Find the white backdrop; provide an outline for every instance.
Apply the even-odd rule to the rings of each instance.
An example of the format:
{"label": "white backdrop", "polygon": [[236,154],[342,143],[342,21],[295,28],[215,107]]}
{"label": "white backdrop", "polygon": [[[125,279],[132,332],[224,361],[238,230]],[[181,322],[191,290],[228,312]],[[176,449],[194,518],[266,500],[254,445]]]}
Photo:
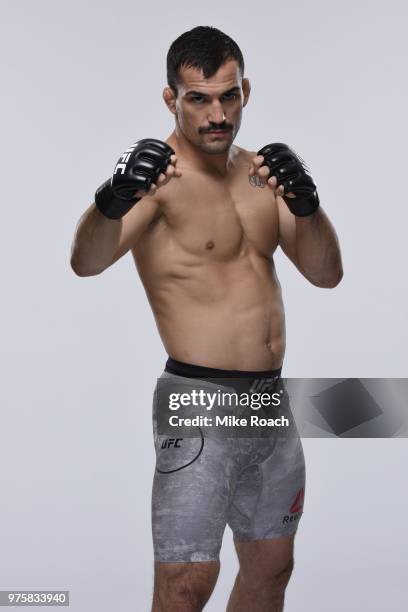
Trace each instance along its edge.
{"label": "white backdrop", "polygon": [[[309,163],[324,207],[336,227],[342,246],[345,274],[340,287],[329,291],[310,286],[280,252],[276,259],[287,311],[288,343],[283,375],[290,377],[407,377],[407,311],[408,303],[405,236],[408,218],[405,192],[406,160],[406,5],[401,1],[285,2],[270,1],[224,3],[208,0],[202,6],[183,0],[174,3],[47,1],[1,1],[1,48],[4,66],[1,82],[3,102],[1,140],[2,194],[1,443],[0,589],[71,589],[71,607],[75,612],[148,610],[152,586],[152,549],[150,531],[150,493],[154,462],[151,429],[151,393],[166,358],[130,254],[98,277],[77,278],[69,267],[70,246],[77,220],[92,200],[95,188],[108,177],[119,154],[136,139],[148,136],[165,139],[173,128],[173,119],[160,97],[165,81],[165,57],[170,43],[184,31],[198,25],[214,25],[232,36],[242,48],[253,90],[236,143],[251,150],[273,141],[289,142]],[[408,500],[405,472],[408,456],[406,440],[309,440],[304,441],[308,472],[305,512],[297,537],[296,568],[287,593],[287,610],[325,612],[402,610],[406,603],[407,537],[404,512]],[[223,611],[237,568],[229,530],[222,551],[222,573],[207,611]]]}

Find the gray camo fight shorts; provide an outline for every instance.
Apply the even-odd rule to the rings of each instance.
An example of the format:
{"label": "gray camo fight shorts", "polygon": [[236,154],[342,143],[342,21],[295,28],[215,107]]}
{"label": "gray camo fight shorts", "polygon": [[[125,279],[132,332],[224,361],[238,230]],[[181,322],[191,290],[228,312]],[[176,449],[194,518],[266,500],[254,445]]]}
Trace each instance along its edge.
{"label": "gray camo fight shorts", "polygon": [[[176,437],[158,432],[159,411],[163,410],[158,399],[158,385],[175,384],[187,390],[198,383],[208,389],[217,385],[174,374],[175,370],[167,366],[155,389],[153,405],[153,427],[156,456],[156,465],[153,483],[152,500],[152,526],[155,560],[159,562],[200,562],[218,560],[225,526],[229,525],[236,540],[241,541],[271,539],[295,533],[303,510],[305,479],[305,462],[300,436],[238,437],[213,437],[200,430],[195,437]],[[170,359],[173,365],[180,363]],[[211,374],[217,370],[207,369]]]}

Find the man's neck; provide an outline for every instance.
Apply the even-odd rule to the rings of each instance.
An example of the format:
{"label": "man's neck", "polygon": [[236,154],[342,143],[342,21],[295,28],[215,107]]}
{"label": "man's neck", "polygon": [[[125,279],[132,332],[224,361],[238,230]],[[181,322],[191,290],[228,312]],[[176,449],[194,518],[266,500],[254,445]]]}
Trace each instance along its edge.
{"label": "man's neck", "polygon": [[182,159],[183,157],[183,162],[187,160],[189,166],[195,169],[215,175],[226,176],[230,169],[232,161],[236,155],[236,147],[233,145],[225,152],[218,154],[208,154],[202,151],[197,147],[193,146],[182,134],[174,130],[167,141],[169,145],[174,147]]}

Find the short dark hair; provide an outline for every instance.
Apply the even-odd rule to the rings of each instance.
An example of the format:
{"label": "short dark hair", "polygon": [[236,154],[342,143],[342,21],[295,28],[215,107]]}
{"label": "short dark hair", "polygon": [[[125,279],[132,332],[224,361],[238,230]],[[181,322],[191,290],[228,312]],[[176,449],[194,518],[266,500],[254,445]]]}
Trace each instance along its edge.
{"label": "short dark hair", "polygon": [[177,86],[180,81],[179,76],[179,69],[183,66],[196,68],[202,70],[205,78],[209,78],[215,74],[222,64],[228,60],[233,59],[237,61],[242,75],[244,74],[244,61],[242,53],[235,41],[217,28],[208,26],[198,26],[180,35],[171,45],[168,51],[167,58],[167,80],[168,84],[174,91],[177,95]]}

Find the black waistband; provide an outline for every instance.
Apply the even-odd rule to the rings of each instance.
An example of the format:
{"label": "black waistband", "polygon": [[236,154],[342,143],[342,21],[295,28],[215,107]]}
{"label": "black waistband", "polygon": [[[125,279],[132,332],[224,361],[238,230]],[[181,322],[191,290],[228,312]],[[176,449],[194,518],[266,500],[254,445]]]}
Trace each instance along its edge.
{"label": "black waistband", "polygon": [[190,378],[238,378],[261,379],[278,378],[281,374],[282,367],[273,370],[261,371],[253,371],[227,370],[196,365],[181,362],[169,357],[166,363],[165,370],[166,371],[173,374]]}

